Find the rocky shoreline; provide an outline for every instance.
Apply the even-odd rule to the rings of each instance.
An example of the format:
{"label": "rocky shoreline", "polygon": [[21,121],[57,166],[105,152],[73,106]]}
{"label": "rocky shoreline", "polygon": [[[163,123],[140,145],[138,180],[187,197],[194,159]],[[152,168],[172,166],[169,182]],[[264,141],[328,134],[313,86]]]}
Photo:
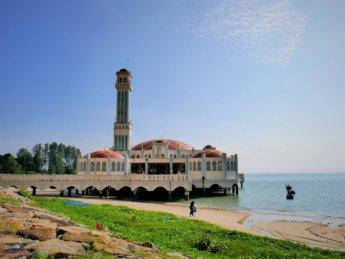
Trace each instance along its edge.
{"label": "rocky shoreline", "polygon": [[181,255],[174,255],[162,256],[159,251],[159,248],[148,242],[144,243],[131,242],[118,238],[111,234],[105,231],[90,230],[81,225],[41,208],[34,207],[28,204],[29,200],[14,193],[8,190],[0,189],[0,197],[4,197],[14,199],[23,203],[17,204],[5,203],[0,206],[0,258],[37,258],[41,256],[59,258],[83,258],[87,256],[90,258],[100,258],[104,255],[110,255],[116,258],[175,258],[184,257]]}

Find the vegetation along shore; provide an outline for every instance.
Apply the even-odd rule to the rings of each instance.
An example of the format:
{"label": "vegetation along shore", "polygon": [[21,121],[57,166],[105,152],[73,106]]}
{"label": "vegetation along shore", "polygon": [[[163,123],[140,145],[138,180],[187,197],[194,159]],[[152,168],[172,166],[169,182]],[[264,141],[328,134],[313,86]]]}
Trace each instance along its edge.
{"label": "vegetation along shore", "polygon": [[[33,210],[42,210],[35,207],[47,208],[53,216],[63,218],[72,224],[81,224],[89,231],[95,231],[95,233],[110,232],[109,236],[116,239],[118,243],[125,242],[133,244],[132,246],[140,246],[145,247],[145,243],[150,245],[149,251],[137,249],[131,254],[127,251],[127,257],[132,258],[136,256],[150,257],[181,258],[241,258],[265,258],[269,257],[278,258],[345,258],[345,251],[332,251],[318,248],[314,248],[284,240],[279,240],[226,229],[199,220],[182,218],[170,213],[137,210],[122,206],[103,205],[73,206],[66,205],[66,199],[54,198],[35,198],[30,201],[21,201],[12,197],[1,197],[1,213],[9,213],[9,204],[14,203],[19,207],[29,207]],[[96,242],[94,238],[86,239],[82,244],[87,247],[89,255],[95,252],[93,249],[102,247],[102,242]],[[19,231],[15,228],[7,229],[11,224],[2,224],[1,229],[2,238],[7,233],[11,232],[11,235],[16,235]],[[60,240],[66,232],[62,231],[58,219],[54,221],[60,230],[51,240]],[[32,253],[33,249],[31,244],[27,250]],[[96,231],[98,226],[102,226],[102,230]],[[106,253],[110,258],[112,253]],[[37,216],[40,213],[32,213]],[[21,215],[26,213],[22,210]]]}

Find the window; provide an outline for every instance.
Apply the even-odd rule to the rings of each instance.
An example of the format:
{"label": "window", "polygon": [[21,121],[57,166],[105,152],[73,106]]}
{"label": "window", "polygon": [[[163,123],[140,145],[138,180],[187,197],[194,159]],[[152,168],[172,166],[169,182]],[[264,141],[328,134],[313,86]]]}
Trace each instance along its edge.
{"label": "window", "polygon": [[165,157],[164,154],[161,154],[161,158],[164,158]]}
{"label": "window", "polygon": [[227,164],[227,171],[230,171],[230,162],[228,160],[226,164]]}
{"label": "window", "polygon": [[192,171],[192,163],[190,161],[189,166],[190,171]]}
{"label": "window", "polygon": [[97,162],[96,167],[96,171],[100,171],[100,162]]}
{"label": "window", "polygon": [[86,171],[86,162],[84,162],[83,165],[83,171]]}
{"label": "window", "polygon": [[197,164],[197,170],[200,171],[201,171],[201,164],[200,160]]}
{"label": "window", "polygon": [[102,171],[106,171],[106,162],[102,162]]}
{"label": "window", "polygon": [[91,171],[95,171],[95,163],[93,162],[91,162]]}
{"label": "window", "polygon": [[136,158],[140,158],[140,155],[137,155]]}
{"label": "window", "polygon": [[231,171],[235,170],[234,169],[234,165],[232,160],[230,164],[231,165],[230,168]]}
{"label": "window", "polygon": [[193,171],[196,171],[196,162],[193,162]]}
{"label": "window", "polygon": [[222,163],[220,160],[218,163],[218,171],[222,171]]}
{"label": "window", "polygon": [[206,170],[209,171],[211,170],[211,165],[210,161],[207,161],[206,166]]}
{"label": "window", "polygon": [[117,171],[121,171],[121,166],[120,162],[117,162]]}
{"label": "window", "polygon": [[112,162],[111,167],[111,171],[116,171],[116,163],[114,162]]}
{"label": "window", "polygon": [[217,170],[217,165],[216,161],[213,161],[212,164],[212,170],[215,171]]}
{"label": "window", "polygon": [[121,172],[122,171],[126,170],[124,168],[124,162],[122,162],[121,168]]}

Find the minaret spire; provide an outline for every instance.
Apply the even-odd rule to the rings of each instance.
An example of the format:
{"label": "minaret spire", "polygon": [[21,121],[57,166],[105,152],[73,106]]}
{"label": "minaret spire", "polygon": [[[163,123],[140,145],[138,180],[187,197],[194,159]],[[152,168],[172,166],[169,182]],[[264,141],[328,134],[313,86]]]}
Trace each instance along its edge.
{"label": "minaret spire", "polygon": [[114,125],[114,150],[119,151],[128,151],[131,147],[131,131],[132,125],[129,118],[130,97],[130,93],[132,89],[131,81],[132,77],[131,73],[126,69],[124,68],[116,72],[117,79],[115,85],[117,92],[116,118]]}

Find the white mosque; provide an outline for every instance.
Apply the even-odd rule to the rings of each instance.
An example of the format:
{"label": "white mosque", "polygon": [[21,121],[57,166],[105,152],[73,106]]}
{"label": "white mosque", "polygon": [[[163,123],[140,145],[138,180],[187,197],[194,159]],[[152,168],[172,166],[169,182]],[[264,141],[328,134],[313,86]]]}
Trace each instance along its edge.
{"label": "white mosque", "polygon": [[[179,140],[165,139],[164,138],[148,140],[132,146],[131,140],[132,124],[129,118],[130,98],[130,94],[132,90],[132,73],[126,69],[121,69],[116,74],[116,78],[115,86],[117,94],[116,111],[116,120],[114,124],[114,142],[112,150],[102,150],[96,151],[78,159],[77,174],[82,175],[98,176],[113,175],[121,176],[132,175],[142,176],[149,175],[159,177],[167,182],[167,186],[172,176],[187,180],[190,187],[188,191],[196,191],[200,190],[213,192],[215,191],[220,192],[238,194],[238,185],[244,181],[238,173],[238,158],[237,154],[231,154],[223,152],[210,145],[206,145],[201,150]],[[149,190],[150,181],[143,181],[141,188]]]}

